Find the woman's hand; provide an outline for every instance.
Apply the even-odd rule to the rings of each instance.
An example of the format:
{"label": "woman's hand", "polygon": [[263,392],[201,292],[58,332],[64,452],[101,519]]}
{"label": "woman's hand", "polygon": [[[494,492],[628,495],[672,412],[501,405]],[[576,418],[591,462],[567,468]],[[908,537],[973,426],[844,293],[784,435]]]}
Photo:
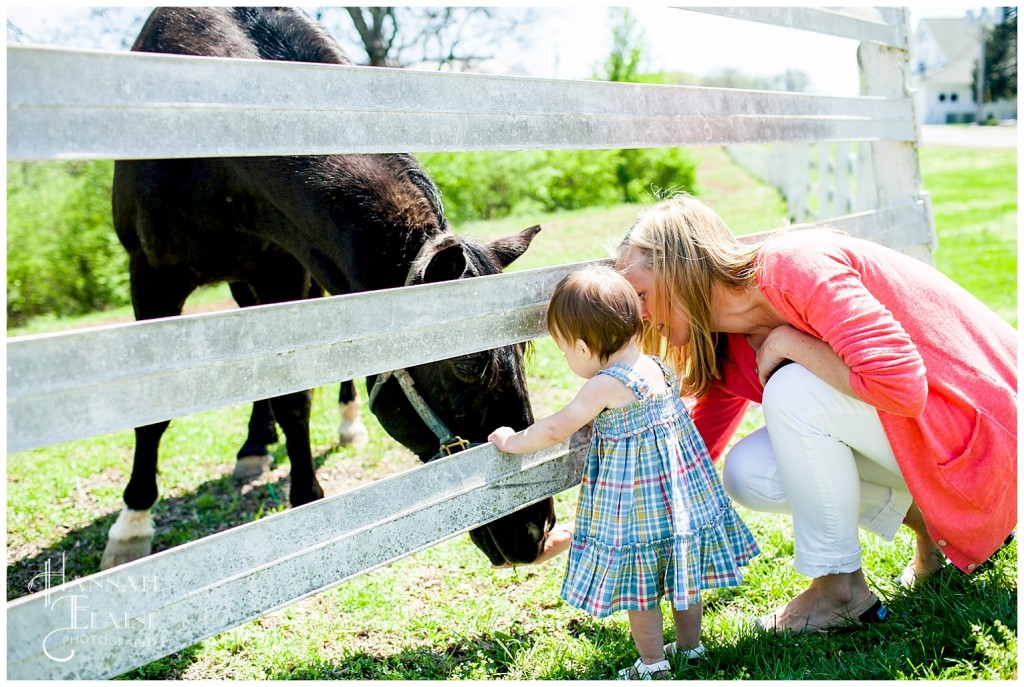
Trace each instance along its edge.
{"label": "woman's hand", "polygon": [[763,341],[756,355],[758,378],[764,386],[773,372],[786,362],[795,362],[801,365],[840,391],[854,398],[858,398],[849,383],[850,369],[828,343],[788,325],[783,325],[773,329]]}
{"label": "woman's hand", "polygon": [[803,337],[808,336],[789,325],[782,325],[771,330],[760,346],[756,354],[756,370],[762,386],[766,384],[772,373],[785,362],[794,360],[792,356],[794,337]]}

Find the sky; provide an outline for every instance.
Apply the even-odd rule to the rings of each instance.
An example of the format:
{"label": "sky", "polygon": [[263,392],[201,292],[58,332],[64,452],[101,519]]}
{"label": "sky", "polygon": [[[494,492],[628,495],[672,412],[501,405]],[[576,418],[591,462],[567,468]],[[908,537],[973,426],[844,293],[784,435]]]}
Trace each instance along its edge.
{"label": "sky", "polygon": [[[630,3],[644,40],[645,56],[644,71],[682,71],[701,76],[717,69],[730,67],[751,75],[772,76],[783,73],[789,68],[803,71],[810,76],[812,92],[830,95],[855,95],[860,91],[855,55],[857,41],[820,35],[814,33],[736,20],[648,3]],[[517,51],[494,64],[486,71],[550,78],[587,79],[599,71],[611,48],[611,36],[608,6],[580,5],[544,5],[535,43],[529,50]],[[70,22],[88,21],[87,6],[7,7],[8,18],[31,35],[45,37],[54,28]],[[981,6],[955,5],[923,6],[911,5],[911,28],[923,17],[963,17],[969,7],[976,10]]]}
{"label": "sky", "polygon": [[[650,70],[681,71],[703,76],[719,68],[732,67],[749,74],[772,76],[783,73],[789,68],[804,71],[810,75],[814,92],[830,95],[858,95],[859,79],[856,58],[857,41],[722,17],[681,9],[644,3],[632,7],[644,36]],[[561,38],[539,47],[527,65],[532,76],[556,78],[589,78],[610,52],[611,44],[607,7],[551,9],[551,35]],[[911,6],[911,28],[923,17],[964,17],[969,6]]]}

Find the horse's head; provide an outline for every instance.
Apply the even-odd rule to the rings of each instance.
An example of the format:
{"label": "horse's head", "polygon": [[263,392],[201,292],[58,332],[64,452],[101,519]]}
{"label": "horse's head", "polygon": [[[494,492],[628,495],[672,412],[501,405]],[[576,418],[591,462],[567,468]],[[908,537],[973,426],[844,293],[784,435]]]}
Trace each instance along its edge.
{"label": "horse's head", "polygon": [[[429,407],[452,433],[473,444],[486,442],[488,434],[501,425],[523,430],[534,421],[526,386],[523,356],[525,347],[521,343],[407,368],[416,389]],[[445,232],[425,246],[410,273],[409,284],[429,283],[498,273],[522,254],[540,229],[536,226],[514,235],[488,243],[483,243]],[[494,564],[533,562],[539,553],[545,538],[555,521],[552,498],[548,498],[471,531],[471,538]],[[426,461],[439,453],[439,439],[406,398],[399,383],[393,380],[378,386],[372,410],[387,432]],[[370,377],[367,384],[374,385],[377,377]]]}

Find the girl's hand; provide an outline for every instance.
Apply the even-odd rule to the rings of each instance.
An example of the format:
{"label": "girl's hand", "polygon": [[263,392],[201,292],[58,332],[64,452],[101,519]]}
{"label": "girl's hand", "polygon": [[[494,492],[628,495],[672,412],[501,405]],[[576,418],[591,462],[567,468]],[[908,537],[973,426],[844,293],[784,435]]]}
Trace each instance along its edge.
{"label": "girl's hand", "polygon": [[488,440],[496,446],[501,451],[507,452],[507,443],[510,437],[515,434],[515,430],[507,426],[503,426],[495,430],[488,436]]}

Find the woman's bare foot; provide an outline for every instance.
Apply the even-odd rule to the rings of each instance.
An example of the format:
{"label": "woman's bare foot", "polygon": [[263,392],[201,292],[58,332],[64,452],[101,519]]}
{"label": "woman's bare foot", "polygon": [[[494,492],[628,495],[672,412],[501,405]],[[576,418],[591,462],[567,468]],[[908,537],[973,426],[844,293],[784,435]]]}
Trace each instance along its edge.
{"label": "woman's bare foot", "polygon": [[940,571],[945,565],[945,555],[927,532],[927,527],[922,512],[914,502],[905,516],[903,523],[914,531],[916,539],[915,555],[895,581],[903,587],[910,588],[920,581]]}
{"label": "woman's bare foot", "polygon": [[[567,550],[571,544],[573,530],[571,526],[565,526],[555,525],[548,534],[545,540],[544,546],[537,559],[533,561],[533,564],[540,564]],[[498,569],[515,567],[515,564],[510,563],[506,563],[501,565],[492,565],[491,568]]]}
{"label": "woman's bare foot", "polygon": [[822,632],[843,625],[849,625],[872,606],[877,599],[867,586],[861,569],[851,573],[834,574],[813,579],[807,588],[774,613],[759,619],[758,624],[767,631]]}

